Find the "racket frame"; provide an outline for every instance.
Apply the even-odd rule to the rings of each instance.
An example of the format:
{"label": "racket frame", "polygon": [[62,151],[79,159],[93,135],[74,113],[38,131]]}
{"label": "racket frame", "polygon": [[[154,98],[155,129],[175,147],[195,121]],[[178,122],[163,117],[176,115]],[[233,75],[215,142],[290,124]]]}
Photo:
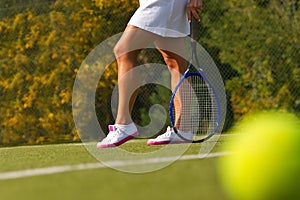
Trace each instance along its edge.
{"label": "racket frame", "polygon": [[[212,137],[216,132],[220,123],[221,115],[220,100],[217,91],[207,77],[201,67],[197,54],[197,48],[196,50],[197,42],[193,39],[191,39],[191,44],[192,50],[187,69],[182,76],[180,80],[176,86],[175,87],[173,92],[172,93],[169,106],[169,114],[172,127],[177,136],[183,140],[190,143],[200,143],[205,141]],[[215,99],[217,106],[217,111],[218,111],[217,115],[216,120],[214,123],[214,127],[210,133],[205,137],[201,139],[197,140],[190,140],[180,135],[176,127],[175,126],[175,121],[173,117],[173,104],[176,93],[178,90],[183,81],[190,76],[201,76],[205,82],[211,89],[215,98]],[[190,68],[192,64],[193,59],[195,59],[196,65],[198,65],[194,67],[197,67],[198,71],[196,72],[190,72]],[[192,31],[192,36],[194,36],[196,32]]]}

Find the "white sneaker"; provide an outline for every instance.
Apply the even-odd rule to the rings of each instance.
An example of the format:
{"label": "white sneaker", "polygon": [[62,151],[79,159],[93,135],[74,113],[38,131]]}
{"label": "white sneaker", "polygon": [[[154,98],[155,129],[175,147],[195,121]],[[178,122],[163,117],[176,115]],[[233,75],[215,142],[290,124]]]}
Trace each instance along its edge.
{"label": "white sneaker", "polygon": [[104,148],[115,147],[120,145],[133,138],[138,135],[138,132],[136,126],[133,124],[135,123],[132,123],[128,125],[119,125],[117,124],[113,125],[109,125],[109,133],[106,138],[105,138],[100,142],[97,143],[97,148]]}
{"label": "white sneaker", "polygon": [[167,131],[163,134],[158,136],[157,138],[153,139],[149,139],[147,142],[148,145],[154,145],[171,144],[188,143],[190,143],[193,139],[193,134],[190,132],[183,132],[179,130],[178,129],[178,133],[186,139],[187,140],[185,140],[181,138],[175,133],[173,128],[169,127],[167,127]]}

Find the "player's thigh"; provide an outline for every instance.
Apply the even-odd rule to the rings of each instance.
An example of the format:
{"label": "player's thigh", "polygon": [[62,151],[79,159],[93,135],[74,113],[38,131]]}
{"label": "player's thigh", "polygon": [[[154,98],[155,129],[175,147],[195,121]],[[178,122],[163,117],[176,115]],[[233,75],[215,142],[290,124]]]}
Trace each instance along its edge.
{"label": "player's thigh", "polygon": [[114,49],[114,52],[117,58],[127,53],[135,51],[140,51],[140,50],[145,48],[150,44],[154,42],[159,36],[150,32],[144,30],[134,26],[130,25],[128,25],[116,45]]}
{"label": "player's thigh", "polygon": [[159,50],[163,57],[165,62],[169,68],[173,69],[180,72],[182,75],[186,69],[187,64],[185,51],[184,46],[184,39],[182,38],[165,38],[155,42],[155,44],[158,50]]}
{"label": "player's thigh", "polygon": [[175,57],[174,56],[177,58],[178,56],[184,58],[186,57],[185,44],[185,38],[178,38],[164,37],[160,37],[155,41],[155,45],[157,49],[159,49],[162,54],[164,55]]}

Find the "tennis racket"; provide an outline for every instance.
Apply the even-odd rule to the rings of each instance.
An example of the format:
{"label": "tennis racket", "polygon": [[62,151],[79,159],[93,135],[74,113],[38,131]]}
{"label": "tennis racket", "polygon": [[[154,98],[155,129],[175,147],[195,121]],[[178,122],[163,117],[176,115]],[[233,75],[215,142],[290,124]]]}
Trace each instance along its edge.
{"label": "tennis racket", "polygon": [[[201,68],[197,53],[197,43],[194,39],[196,38],[196,30],[198,26],[198,22],[193,18],[191,24],[191,53],[187,69],[174,89],[170,101],[169,110],[170,120],[175,133],[183,140],[192,143],[200,143],[205,141],[212,137],[216,132],[219,125],[221,116],[220,101],[216,90]],[[181,132],[192,132],[193,138],[188,138]],[[178,131],[176,127],[180,127]]]}

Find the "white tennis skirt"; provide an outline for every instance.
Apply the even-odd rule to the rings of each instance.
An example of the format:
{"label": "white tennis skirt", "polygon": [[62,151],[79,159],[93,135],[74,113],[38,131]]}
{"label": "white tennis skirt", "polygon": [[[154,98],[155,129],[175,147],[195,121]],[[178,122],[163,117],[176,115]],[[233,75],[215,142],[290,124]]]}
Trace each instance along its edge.
{"label": "white tennis skirt", "polygon": [[165,37],[184,37],[190,34],[190,27],[187,16],[186,11],[186,6],[189,0],[139,0],[140,6],[133,15],[128,23],[130,25],[132,25],[159,35]]}

